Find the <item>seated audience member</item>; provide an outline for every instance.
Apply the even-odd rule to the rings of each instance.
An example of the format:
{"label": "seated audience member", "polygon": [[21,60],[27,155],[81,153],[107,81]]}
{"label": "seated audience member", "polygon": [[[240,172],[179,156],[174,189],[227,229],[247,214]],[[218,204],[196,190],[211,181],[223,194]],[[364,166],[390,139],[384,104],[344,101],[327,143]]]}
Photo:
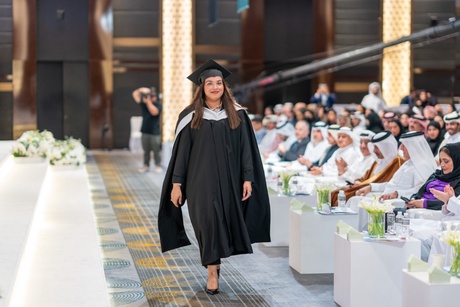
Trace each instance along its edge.
{"label": "seated audience member", "polygon": [[382,122],[379,116],[372,110],[367,110],[366,121],[366,129],[375,132],[373,133],[377,133],[383,131],[384,129]]}
{"label": "seated audience member", "polygon": [[321,167],[331,159],[339,148],[337,142],[337,136],[336,132],[341,128],[337,125],[330,125],[327,130],[328,134],[327,139],[329,146],[328,148],[319,159],[318,161],[311,164],[308,168],[310,170],[314,167]]}
{"label": "seated audience member", "polygon": [[312,135],[311,140],[308,144],[304,153],[304,154],[297,159],[298,164],[307,166],[307,169],[311,167],[313,164],[318,162],[319,160],[331,146],[328,141],[328,135],[327,126],[324,122],[316,122],[313,126],[312,131]]}
{"label": "seated audience member", "polygon": [[310,141],[310,136],[309,138],[310,130],[309,126],[306,121],[302,120],[296,123],[294,132],[296,140],[288,149],[282,143],[278,147],[278,154],[281,158],[281,161],[294,161],[305,152],[307,146]]}
{"label": "seated audience member", "polygon": [[429,177],[416,194],[411,196],[411,201],[406,204],[407,208],[423,208],[435,210],[440,210],[444,203],[442,200],[437,199],[433,192],[436,191],[444,191],[445,186],[450,185],[454,190],[456,195],[460,195],[460,143],[453,144],[448,144],[440,149],[439,153],[440,169],[435,170],[433,174]]}
{"label": "seated audience member", "polygon": [[414,114],[409,120],[409,131],[412,131],[423,132],[426,137],[427,135],[427,127],[429,123],[429,121],[425,119],[422,115]]}
{"label": "seated audience member", "polygon": [[409,122],[410,116],[406,113],[404,113],[400,115],[399,119],[403,127],[404,132],[408,132],[409,130]]}
{"label": "seated audience member", "polygon": [[408,95],[404,97],[403,98],[400,103],[402,105],[406,104],[410,106],[410,107],[414,106],[417,98],[417,95],[418,93],[416,89],[411,89],[409,95]]}
{"label": "seated audience member", "polygon": [[393,119],[388,122],[388,131],[390,131],[397,141],[399,147],[399,140],[402,134],[406,132],[403,127],[401,123],[398,119]]}
{"label": "seated audience member", "polygon": [[432,102],[429,98],[426,90],[422,89],[423,90],[419,90],[418,94],[418,98],[416,101],[415,106],[419,107],[424,108],[427,106],[433,106],[435,103]]}
{"label": "seated audience member", "polygon": [[434,119],[433,120],[437,122],[440,126],[441,130],[441,135],[445,136],[446,131],[446,127],[445,123],[443,119],[443,116],[439,115],[436,115]]}
{"label": "seated audience member", "polygon": [[316,92],[310,99],[310,103],[312,104],[316,104],[318,106],[322,106],[331,109],[335,103],[336,102],[336,98],[334,94],[330,93],[328,85],[324,83],[320,83]]}
{"label": "seated audience member", "polygon": [[271,106],[266,106],[264,110],[264,117],[265,117],[269,115],[274,115],[273,107]]}
{"label": "seated audience member", "polygon": [[436,115],[438,115],[438,112],[435,107],[431,106],[426,106],[423,110],[423,115],[426,119],[431,120],[433,120]]}
{"label": "seated audience member", "polygon": [[[440,209],[444,217],[442,221],[456,220],[460,219],[459,201],[456,197],[460,194],[460,143],[453,143],[441,148],[439,153],[440,159],[441,170],[436,170],[434,174],[429,178],[425,184],[415,196],[416,200],[411,200],[407,205],[408,208],[415,208]],[[439,242],[439,240],[435,239],[440,227],[440,222],[418,219],[411,222],[411,226],[412,236],[420,240],[422,249],[421,258],[427,262],[429,253],[444,253],[446,250],[446,245]]]}
{"label": "seated audience member", "polygon": [[374,82],[369,85],[369,93],[362,98],[361,104],[364,108],[368,109],[372,109],[376,114],[380,115],[380,111],[381,113],[386,107],[386,103],[382,97],[380,84],[378,82]]}
{"label": "seated audience member", "polygon": [[258,144],[260,144],[267,131],[266,130],[263,125],[263,121],[261,116],[257,114],[252,116],[251,121],[257,143]]}
{"label": "seated audience member", "polygon": [[332,125],[337,124],[337,114],[335,110],[333,109],[329,109],[326,114],[327,120],[328,121],[326,121],[328,125]]}
{"label": "seated audience member", "polygon": [[355,160],[361,156],[358,146],[359,147],[358,139],[351,129],[347,127],[340,127],[340,129],[336,131],[337,135],[337,144],[339,148],[327,162],[321,167],[317,167],[315,166],[310,169],[310,174],[315,175],[334,176],[338,176],[338,171],[337,162],[341,163],[345,163],[345,166],[353,164]]}
{"label": "seated audience member", "polygon": [[448,134],[447,136],[441,145],[442,147],[446,144],[455,143],[460,142],[460,115],[455,111],[453,112],[448,114],[444,116],[444,121],[446,124],[446,130]]}
{"label": "seated audience member", "polygon": [[398,119],[398,115],[393,112],[385,112],[382,118],[382,122],[384,129],[388,131],[389,129],[388,125],[389,121],[393,120]]}
{"label": "seated audience member", "polygon": [[440,145],[444,139],[444,135],[441,134],[441,128],[438,122],[432,120],[429,124],[427,130],[427,135],[426,139],[429,145],[434,156],[438,155],[438,150],[440,147]]}
{"label": "seated audience member", "polygon": [[346,112],[342,113],[340,113],[337,117],[337,124],[341,127],[345,127],[352,128],[351,119],[348,113]]}
{"label": "seated audience member", "polygon": [[356,192],[356,196],[363,196],[373,192],[383,193],[379,196],[381,200],[392,199],[398,198],[402,196],[409,198],[419,189],[436,168],[436,164],[434,158],[422,132],[407,132],[401,136],[401,143],[400,148],[403,153],[403,157],[406,161],[394,174],[389,182],[379,183],[372,183]]}
{"label": "seated audience member", "polygon": [[365,129],[366,131],[366,119],[364,114],[360,112],[356,111],[356,112],[349,117],[351,117],[351,121],[352,127],[354,133],[359,136]]}
{"label": "seated audience member", "polygon": [[288,149],[295,141],[294,128],[288,121],[277,122],[276,129],[276,136],[275,140],[270,147],[266,151],[262,153],[263,157],[271,159],[269,162],[276,162],[280,160],[280,158],[278,155],[278,149],[281,144]]}
{"label": "seated audience member", "polygon": [[[373,136],[369,145],[369,148],[373,156],[375,161],[369,170],[360,178],[354,180],[352,185],[341,189],[344,190],[347,200],[354,196],[355,192],[366,187],[370,187],[370,183],[378,183],[390,181],[394,174],[405,161],[404,161],[402,157],[398,156],[398,150],[397,141],[389,131],[383,131]],[[337,205],[337,197],[339,189],[331,192],[331,201],[334,206]]]}
{"label": "seated audience member", "polygon": [[259,145],[259,149],[260,153],[264,153],[269,151],[270,148],[276,148],[278,144],[274,145],[275,142],[277,142],[277,135],[276,128],[278,117],[275,115],[267,115],[263,120],[263,125],[265,126],[266,132],[265,136],[262,139],[260,144]]}
{"label": "seated audience member", "polygon": [[339,180],[347,181],[352,182],[356,179],[361,178],[372,166],[375,161],[374,157],[371,153],[368,145],[372,137],[376,134],[371,131],[365,130],[361,132],[359,137],[360,141],[360,149],[362,156],[358,159],[351,165],[347,165],[343,159],[338,161],[336,161],[338,170]]}

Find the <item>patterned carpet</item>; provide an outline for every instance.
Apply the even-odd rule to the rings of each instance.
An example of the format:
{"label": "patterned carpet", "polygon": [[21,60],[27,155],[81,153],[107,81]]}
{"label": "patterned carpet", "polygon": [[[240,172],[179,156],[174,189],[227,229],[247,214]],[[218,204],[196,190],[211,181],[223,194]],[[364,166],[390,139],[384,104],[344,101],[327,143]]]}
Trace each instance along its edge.
{"label": "patterned carpet", "polygon": [[203,290],[206,284],[207,272],[200,264],[198,248],[187,212],[184,213],[186,230],[192,242],[190,246],[162,254],[160,248],[157,227],[157,216],[160,191],[164,175],[151,172],[141,174],[136,171],[142,160],[141,155],[123,151],[94,151],[89,153],[87,168],[98,229],[105,273],[112,306],[285,306],[336,306],[333,300],[333,274],[311,275],[302,275],[289,268],[288,247],[266,247],[262,244],[254,244],[254,254],[231,257],[223,260],[219,287],[221,292],[214,296],[207,295]]}

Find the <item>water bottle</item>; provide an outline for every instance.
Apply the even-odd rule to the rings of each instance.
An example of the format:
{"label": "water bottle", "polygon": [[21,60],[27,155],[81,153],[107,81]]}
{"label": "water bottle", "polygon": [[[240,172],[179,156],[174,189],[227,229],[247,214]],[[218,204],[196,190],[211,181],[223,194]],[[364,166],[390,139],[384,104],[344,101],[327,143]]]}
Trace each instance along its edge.
{"label": "water bottle", "polygon": [[408,214],[409,213],[404,213],[404,216],[402,220],[402,224],[401,237],[406,239],[406,240],[410,238],[410,220]]}
{"label": "water bottle", "polygon": [[402,222],[403,218],[402,213],[403,212],[399,211],[398,212],[395,219],[395,230],[396,236],[400,237],[401,235]]}
{"label": "water bottle", "polygon": [[295,195],[297,193],[298,189],[298,180],[296,176],[292,177],[290,184],[290,189],[291,195]]}
{"label": "water bottle", "polygon": [[346,196],[343,190],[340,190],[338,196],[338,207],[342,207],[342,208],[346,207]]}
{"label": "water bottle", "polygon": [[273,170],[271,166],[268,166],[267,169],[267,179],[270,180],[273,178]]}
{"label": "water bottle", "polygon": [[387,233],[391,235],[395,235],[395,215],[393,211],[389,211],[391,212],[387,212],[386,216],[387,220]]}
{"label": "water bottle", "polygon": [[278,196],[282,196],[283,194],[283,183],[280,177],[278,177],[277,182],[277,188]]}

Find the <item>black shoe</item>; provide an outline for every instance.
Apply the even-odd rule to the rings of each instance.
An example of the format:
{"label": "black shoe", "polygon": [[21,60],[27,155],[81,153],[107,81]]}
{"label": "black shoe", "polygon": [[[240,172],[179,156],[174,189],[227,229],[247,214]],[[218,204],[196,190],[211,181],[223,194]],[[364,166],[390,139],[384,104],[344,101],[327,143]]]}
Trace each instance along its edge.
{"label": "black shoe", "polygon": [[206,287],[205,289],[207,294],[212,295],[218,294],[219,293],[218,289],[219,291],[218,287],[217,289],[209,289]]}

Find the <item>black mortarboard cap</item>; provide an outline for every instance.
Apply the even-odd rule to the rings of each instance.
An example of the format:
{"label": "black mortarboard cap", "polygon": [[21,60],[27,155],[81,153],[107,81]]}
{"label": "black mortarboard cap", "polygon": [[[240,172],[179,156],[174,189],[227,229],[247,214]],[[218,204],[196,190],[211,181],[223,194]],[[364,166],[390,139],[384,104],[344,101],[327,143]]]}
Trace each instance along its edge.
{"label": "black mortarboard cap", "polygon": [[187,77],[189,80],[198,85],[202,84],[202,83],[206,78],[220,76],[224,79],[228,77],[231,73],[226,69],[222,66],[210,58],[209,60],[202,65],[198,68],[191,74]]}

